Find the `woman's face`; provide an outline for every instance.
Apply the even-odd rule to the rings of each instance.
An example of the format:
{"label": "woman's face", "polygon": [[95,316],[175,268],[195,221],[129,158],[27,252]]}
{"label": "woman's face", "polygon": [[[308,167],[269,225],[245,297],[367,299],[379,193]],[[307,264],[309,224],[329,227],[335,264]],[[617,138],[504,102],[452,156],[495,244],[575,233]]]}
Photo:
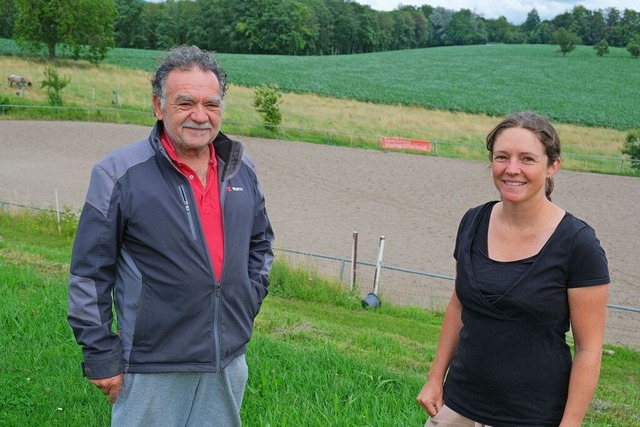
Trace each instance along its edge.
{"label": "woman's face", "polygon": [[541,198],[545,198],[545,186],[546,178],[552,176],[558,169],[560,162],[559,158],[550,165],[543,145],[534,133],[524,128],[508,128],[501,132],[496,139],[493,148],[492,172],[494,183],[500,194],[503,201],[508,202],[519,202]]}

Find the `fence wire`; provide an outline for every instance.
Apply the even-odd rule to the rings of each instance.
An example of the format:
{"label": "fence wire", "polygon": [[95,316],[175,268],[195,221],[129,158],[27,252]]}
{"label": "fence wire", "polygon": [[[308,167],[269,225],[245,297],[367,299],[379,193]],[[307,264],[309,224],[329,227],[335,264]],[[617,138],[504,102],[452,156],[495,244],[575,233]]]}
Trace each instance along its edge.
{"label": "fence wire", "polygon": [[[396,266],[381,264],[379,274],[379,289],[378,296],[382,304],[386,302],[402,306],[411,306],[443,313],[454,288],[454,276]],[[289,266],[303,268],[327,278],[335,279],[346,289],[350,288],[352,259],[297,250],[276,248],[277,257],[284,259]],[[605,342],[629,347],[640,350],[640,307],[635,307],[616,304],[608,304]],[[362,298],[374,290],[374,285],[376,264],[372,262],[356,261],[356,278],[353,291]]]}

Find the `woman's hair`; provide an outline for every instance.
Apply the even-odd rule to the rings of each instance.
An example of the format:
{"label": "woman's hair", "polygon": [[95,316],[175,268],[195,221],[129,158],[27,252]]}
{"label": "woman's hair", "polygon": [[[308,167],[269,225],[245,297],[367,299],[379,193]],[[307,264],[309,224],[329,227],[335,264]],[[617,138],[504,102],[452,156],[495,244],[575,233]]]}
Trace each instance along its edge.
{"label": "woman's hair", "polygon": [[[493,150],[495,142],[499,135],[505,130],[511,128],[522,128],[531,131],[543,145],[548,159],[548,165],[551,165],[556,159],[560,158],[561,152],[560,141],[557,132],[551,123],[546,117],[534,112],[519,112],[508,115],[486,136],[486,147],[489,152],[489,160],[493,162]],[[546,179],[545,192],[547,199],[551,200],[550,196],[554,188],[553,176]]]}
{"label": "woman's hair", "polygon": [[166,55],[159,60],[159,64],[151,80],[152,89],[152,93],[160,99],[163,109],[166,95],[166,84],[168,76],[173,70],[189,71],[196,67],[204,71],[212,71],[217,78],[221,89],[221,96],[223,100],[228,87],[227,82],[227,75],[224,69],[220,65],[214,52],[210,52],[203,50],[196,46],[190,46],[182,45],[170,49]]}

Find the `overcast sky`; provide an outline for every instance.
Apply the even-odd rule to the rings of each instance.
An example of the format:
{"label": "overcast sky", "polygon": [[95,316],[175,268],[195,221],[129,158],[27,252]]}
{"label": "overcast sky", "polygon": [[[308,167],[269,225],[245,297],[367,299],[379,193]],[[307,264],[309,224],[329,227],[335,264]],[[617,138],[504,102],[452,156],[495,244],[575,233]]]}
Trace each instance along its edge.
{"label": "overcast sky", "polygon": [[640,1],[636,0],[587,0],[583,1],[565,0],[554,0],[550,1],[540,0],[354,0],[358,3],[368,5],[379,11],[389,11],[397,8],[398,4],[418,6],[426,4],[436,7],[440,6],[455,11],[462,9],[468,9],[485,18],[495,19],[503,15],[511,24],[521,24],[532,9],[536,9],[541,20],[550,19],[562,13],[572,10],[574,6],[581,5],[590,10],[604,9],[612,6],[623,12],[625,8],[640,11]]}

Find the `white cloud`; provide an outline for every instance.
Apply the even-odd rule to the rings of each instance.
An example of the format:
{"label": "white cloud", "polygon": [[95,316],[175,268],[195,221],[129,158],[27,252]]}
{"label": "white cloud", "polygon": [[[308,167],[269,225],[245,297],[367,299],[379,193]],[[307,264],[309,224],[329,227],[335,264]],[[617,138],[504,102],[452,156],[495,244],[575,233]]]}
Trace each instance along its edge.
{"label": "white cloud", "polygon": [[503,15],[511,24],[521,24],[532,9],[536,9],[541,19],[550,19],[565,12],[572,10],[574,6],[581,5],[590,10],[606,9],[613,6],[622,12],[625,8],[640,11],[638,0],[587,0],[583,1],[567,0],[546,1],[541,0],[434,0],[355,0],[361,4],[371,5],[372,9],[389,11],[397,8],[399,4],[418,6],[426,4],[436,7],[442,7],[452,10],[468,9],[479,15],[489,19],[495,19]]}

